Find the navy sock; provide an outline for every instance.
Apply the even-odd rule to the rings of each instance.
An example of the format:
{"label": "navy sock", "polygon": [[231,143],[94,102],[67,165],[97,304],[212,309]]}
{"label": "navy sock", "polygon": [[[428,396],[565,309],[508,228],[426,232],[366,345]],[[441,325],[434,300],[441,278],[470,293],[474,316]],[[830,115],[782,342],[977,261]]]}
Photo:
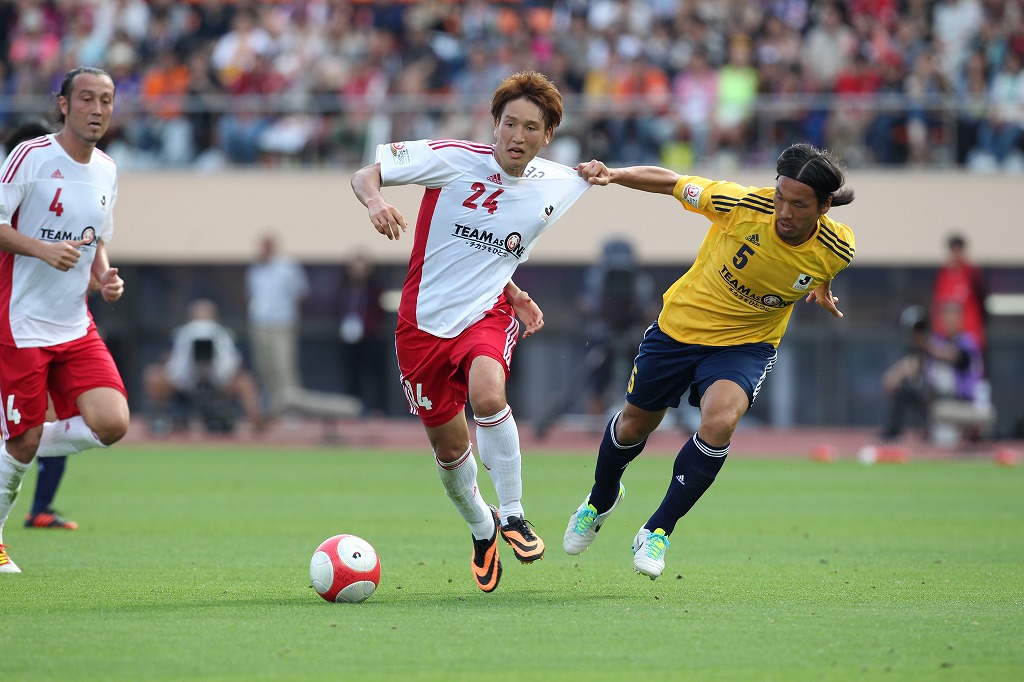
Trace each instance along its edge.
{"label": "navy sock", "polygon": [[646,439],[636,444],[630,445],[617,444],[614,437],[614,427],[621,413],[617,413],[610,421],[605,430],[603,439],[600,446],[595,472],[595,482],[590,495],[590,502],[599,513],[603,513],[612,507],[619,492],[620,480],[627,465],[641,453],[646,443]]}
{"label": "navy sock", "polygon": [[661,505],[644,527],[652,531],[658,528],[664,529],[667,534],[671,534],[678,520],[686,514],[715,480],[717,474],[723,466],[729,450],[729,445],[719,449],[713,448],[704,442],[695,434],[683,447],[676,457],[673,468],[673,478]]}
{"label": "navy sock", "polygon": [[53,457],[37,457],[37,479],[32,508],[32,515],[48,510],[54,499],[66,466],[66,456],[57,456]]}

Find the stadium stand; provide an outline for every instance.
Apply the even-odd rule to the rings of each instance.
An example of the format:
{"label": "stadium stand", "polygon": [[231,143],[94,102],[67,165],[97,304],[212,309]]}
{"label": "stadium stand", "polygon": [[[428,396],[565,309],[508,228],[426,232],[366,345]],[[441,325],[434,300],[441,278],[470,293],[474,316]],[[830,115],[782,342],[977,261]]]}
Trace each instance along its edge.
{"label": "stadium stand", "polygon": [[125,167],[281,165],[358,166],[373,140],[449,136],[480,137],[466,123],[478,118],[464,102],[477,102],[503,75],[527,65],[549,73],[566,97],[569,115],[553,153],[572,161],[596,156],[610,161],[737,164],[764,162],[796,138],[831,148],[853,165],[960,165],[980,170],[1024,168],[1024,124],[1019,93],[1024,91],[1024,2],[899,2],[887,0],[751,2],[594,1],[437,2],[164,1],[0,2],[0,138],[23,118],[49,109],[49,97],[70,63],[107,68],[117,83],[119,116],[102,146]]}

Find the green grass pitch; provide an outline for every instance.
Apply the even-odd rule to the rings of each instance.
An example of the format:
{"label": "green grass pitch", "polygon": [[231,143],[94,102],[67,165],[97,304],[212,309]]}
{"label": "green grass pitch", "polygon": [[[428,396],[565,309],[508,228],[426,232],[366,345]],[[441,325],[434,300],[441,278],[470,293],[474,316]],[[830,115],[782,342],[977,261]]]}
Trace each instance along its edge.
{"label": "green grass pitch", "polygon": [[[849,462],[745,458],[734,452],[715,485],[673,533],[666,574],[656,582],[633,574],[629,544],[666,489],[672,459],[647,453],[629,467],[626,498],[588,552],[571,558],[560,547],[566,521],[589,488],[594,458],[589,454],[527,452],[524,467],[527,515],[548,544],[546,559],[533,566],[519,565],[503,543],[504,573],[499,590],[487,596],[474,588],[468,568],[471,537],[441,489],[427,447],[418,453],[339,448],[285,449],[162,445],[122,447],[72,458],[57,505],[82,525],[77,532],[23,529],[22,522],[35,483],[31,473],[3,537],[24,574],[0,576],[0,678],[6,680],[504,680],[1024,680],[1024,470],[977,461],[931,462],[869,467]],[[363,604],[328,604],[309,586],[308,559],[321,540],[346,531],[372,542],[382,559],[382,583]],[[483,469],[480,481],[488,501],[496,497]]]}

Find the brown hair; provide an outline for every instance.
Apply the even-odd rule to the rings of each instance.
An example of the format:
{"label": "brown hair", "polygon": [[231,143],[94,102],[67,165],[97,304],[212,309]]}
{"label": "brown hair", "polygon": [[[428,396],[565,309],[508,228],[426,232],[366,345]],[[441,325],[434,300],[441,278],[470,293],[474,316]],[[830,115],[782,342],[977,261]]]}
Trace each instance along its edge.
{"label": "brown hair", "polygon": [[493,95],[490,112],[495,122],[499,122],[503,111],[509,102],[522,98],[525,98],[537,105],[541,110],[546,128],[556,129],[563,117],[563,108],[561,95],[552,82],[544,75],[535,71],[527,70],[515,73],[504,79]]}

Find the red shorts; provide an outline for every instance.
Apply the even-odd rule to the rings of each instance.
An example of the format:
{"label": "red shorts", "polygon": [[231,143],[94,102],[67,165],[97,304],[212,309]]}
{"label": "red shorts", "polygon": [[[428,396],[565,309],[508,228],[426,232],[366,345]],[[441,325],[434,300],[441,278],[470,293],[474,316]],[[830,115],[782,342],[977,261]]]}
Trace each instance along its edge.
{"label": "red shorts", "polygon": [[502,304],[486,313],[485,317],[452,339],[436,337],[400,320],[396,333],[396,346],[402,382],[411,412],[418,415],[425,427],[440,427],[465,410],[468,394],[468,372],[473,359],[479,356],[492,357],[504,366],[507,380],[512,356],[518,338],[519,324],[509,304]]}
{"label": "red shorts", "polygon": [[0,345],[0,425],[5,439],[17,437],[29,429],[44,424],[47,407],[47,394],[52,398],[57,419],[66,419],[79,414],[76,402],[80,395],[89,390],[102,387],[115,388],[127,397],[125,387],[108,348],[92,323],[84,337],[55,346],[28,348]]}

